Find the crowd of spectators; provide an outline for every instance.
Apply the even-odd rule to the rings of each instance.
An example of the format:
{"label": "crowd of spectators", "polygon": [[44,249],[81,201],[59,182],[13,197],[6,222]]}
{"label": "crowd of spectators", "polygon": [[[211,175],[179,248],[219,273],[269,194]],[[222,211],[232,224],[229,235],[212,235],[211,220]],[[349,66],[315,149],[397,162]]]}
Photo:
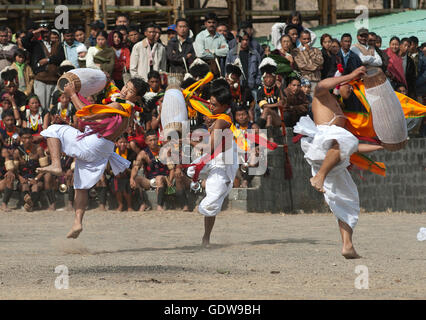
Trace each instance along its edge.
{"label": "crowd of spectators", "polygon": [[[139,210],[149,209],[142,190],[157,189],[158,210],[163,210],[165,195],[176,194],[181,208],[188,209],[186,193],[188,187],[180,167],[164,164],[158,160],[162,97],[168,82],[177,79],[183,89],[202,78],[210,71],[218,78],[222,77],[228,82],[232,96],[231,112],[237,128],[241,130],[254,129],[267,129],[269,141],[275,139],[272,129],[282,126],[281,115],[287,128],[294,126],[301,116],[310,114],[313,93],[318,82],[339,72],[345,74],[364,64],[367,68],[380,67],[389,79],[394,89],[424,104],[426,96],[426,42],[420,45],[417,37],[404,38],[392,37],[386,50],[382,50],[382,40],[379,35],[366,29],[358,29],[355,40],[349,33],[342,34],[338,40],[327,34],[318,35],[304,26],[301,15],[294,11],[284,23],[277,23],[272,27],[271,40],[272,47],[259,44],[254,37],[255,30],[250,22],[243,22],[237,30],[231,30],[225,23],[219,23],[215,13],[210,13],[205,17],[203,30],[195,35],[186,19],[180,18],[165,30],[155,23],[140,26],[131,23],[125,14],[118,14],[114,25],[108,32],[102,20],[90,23],[90,33],[86,35],[84,26],[71,26],[65,30],[59,30],[29,21],[25,30],[12,31],[9,27],[0,26],[0,140],[1,146],[0,169],[0,190],[3,194],[2,209],[9,210],[8,203],[14,191],[20,191],[25,209],[29,211],[40,208],[40,194],[45,193],[50,210],[54,210],[56,204],[55,191],[68,192],[71,206],[73,197],[73,159],[64,155],[62,160],[64,176],[60,177],[37,173],[37,167],[47,165],[50,159],[46,143],[40,132],[51,124],[67,124],[78,127],[76,110],[68,98],[57,89],[56,84],[61,74],[75,68],[89,68],[100,69],[109,75],[118,88],[122,88],[130,77],[141,77],[150,85],[150,92],[144,97],[142,113],[136,110],[134,120],[127,133],[116,141],[116,152],[131,161],[133,166],[115,178],[108,169],[91,194],[97,198],[102,209],[106,208],[109,193],[116,197],[119,210],[131,210],[137,205]],[[234,185],[238,187],[249,187],[252,179],[247,173],[247,166],[255,166],[255,154],[243,160]],[[411,136],[426,136],[426,127],[422,118],[409,120],[408,127]],[[199,114],[189,114],[192,129],[209,127],[209,120]],[[205,99],[210,98],[207,85],[200,94]],[[100,102],[101,96],[87,97],[91,103]],[[312,46],[318,39],[322,50]],[[163,30],[167,37],[161,37]]]}

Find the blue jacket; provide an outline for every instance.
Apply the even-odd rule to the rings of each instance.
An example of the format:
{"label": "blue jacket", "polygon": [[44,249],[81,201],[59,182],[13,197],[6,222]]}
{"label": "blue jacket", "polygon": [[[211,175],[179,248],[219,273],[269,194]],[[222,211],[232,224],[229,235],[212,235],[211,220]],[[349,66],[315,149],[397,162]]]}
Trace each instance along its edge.
{"label": "blue jacket", "polygon": [[[259,65],[261,61],[260,54],[255,50],[249,47],[249,49],[248,75],[244,75],[241,77],[242,83],[245,78],[247,81],[248,87],[252,90],[257,88],[261,83],[261,74],[259,69]],[[226,60],[226,64],[233,64],[236,59],[239,55],[237,52],[239,45],[237,45],[229,51]]]}
{"label": "blue jacket", "polygon": [[349,56],[345,66],[344,60],[343,53],[342,55],[342,50],[339,50],[338,54],[337,54],[341,59],[344,70],[344,74],[348,74],[350,73],[359,67],[363,65],[362,64],[361,60],[358,55],[353,52],[354,51],[349,50]]}

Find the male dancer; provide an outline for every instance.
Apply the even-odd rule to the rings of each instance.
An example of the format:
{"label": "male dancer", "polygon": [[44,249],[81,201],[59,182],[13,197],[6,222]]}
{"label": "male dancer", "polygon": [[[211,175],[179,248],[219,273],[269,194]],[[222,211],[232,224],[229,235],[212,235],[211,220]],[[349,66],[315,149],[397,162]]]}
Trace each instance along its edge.
{"label": "male dancer", "polygon": [[337,218],[343,244],[342,255],[348,259],[361,258],[356,252],[352,242],[353,230],[358,220],[359,209],[359,197],[357,188],[347,169],[351,154],[357,151],[364,153],[384,149],[379,145],[358,144],[358,140],[354,135],[344,128],[346,120],[336,96],[329,92],[340,85],[340,94],[343,99],[347,99],[351,92],[350,84],[341,85],[355,79],[362,77],[367,70],[362,66],[355,70],[350,74],[339,77],[329,78],[322,80],[315,89],[312,107],[314,122],[307,116],[301,118],[294,128],[294,132],[308,136],[301,140],[301,146],[306,159],[312,168],[313,177],[309,180],[314,188],[323,193],[326,201]]}
{"label": "male dancer", "polygon": [[64,92],[71,100],[77,110],[77,116],[84,118],[86,126],[84,135],[77,129],[67,125],[52,125],[40,133],[47,138],[47,142],[52,161],[52,165],[42,168],[38,168],[38,172],[50,172],[56,175],[63,175],[61,165],[61,151],[70,156],[76,158],[74,171],[75,207],[75,218],[73,226],[67,236],[69,238],[77,238],[82,231],[82,222],[88,199],[88,190],[98,182],[109,161],[115,176],[130,166],[131,163],[114,152],[114,141],[126,131],[132,117],[134,104],[140,101],[149,88],[146,82],[141,79],[133,78],[127,82],[119,94],[110,94],[119,90],[110,82],[107,86],[107,95],[111,103],[106,105],[87,105],[79,98],[72,83],[65,86]]}

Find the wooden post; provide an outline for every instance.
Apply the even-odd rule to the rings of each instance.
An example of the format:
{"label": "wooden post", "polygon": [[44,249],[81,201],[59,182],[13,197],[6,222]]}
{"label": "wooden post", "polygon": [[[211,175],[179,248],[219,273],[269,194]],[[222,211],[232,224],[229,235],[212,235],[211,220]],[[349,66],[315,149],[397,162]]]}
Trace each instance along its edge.
{"label": "wooden post", "polygon": [[321,12],[319,24],[322,25],[327,25],[328,23],[328,5],[327,0],[319,0],[319,4],[320,12]]}
{"label": "wooden post", "polygon": [[[89,10],[85,10],[84,12],[85,18],[85,31],[86,35],[89,35],[90,33],[90,29],[89,25],[91,21],[91,12]],[[90,4],[90,0],[84,0],[83,3],[84,4]]]}
{"label": "wooden post", "polygon": [[108,24],[107,13],[106,4],[106,0],[101,0],[102,15],[102,19],[105,26],[105,30],[108,30]]}
{"label": "wooden post", "polygon": [[337,9],[336,0],[331,0],[330,3],[330,11],[329,20],[329,24],[336,24],[337,22],[337,16],[336,11]]}
{"label": "wooden post", "polygon": [[241,14],[240,17],[240,21],[247,21],[246,10],[246,0],[240,0],[240,10]]}
{"label": "wooden post", "polygon": [[93,0],[94,16],[94,20],[100,20],[99,4],[99,0]]}

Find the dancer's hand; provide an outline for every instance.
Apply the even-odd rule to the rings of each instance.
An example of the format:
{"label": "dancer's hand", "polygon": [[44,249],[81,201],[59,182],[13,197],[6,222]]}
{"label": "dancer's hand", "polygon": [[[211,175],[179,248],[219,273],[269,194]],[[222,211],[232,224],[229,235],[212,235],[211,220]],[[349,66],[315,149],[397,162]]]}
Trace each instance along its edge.
{"label": "dancer's hand", "polygon": [[362,66],[356,69],[352,72],[353,77],[351,78],[356,79],[361,78],[366,75],[366,71],[367,71],[365,66]]}
{"label": "dancer's hand", "polygon": [[130,180],[130,186],[132,189],[136,189],[137,185],[136,186],[136,182],[132,177]]}
{"label": "dancer's hand", "polygon": [[75,86],[73,82],[71,82],[67,83],[64,87],[64,94],[69,98],[74,94],[76,94],[76,91]]}

